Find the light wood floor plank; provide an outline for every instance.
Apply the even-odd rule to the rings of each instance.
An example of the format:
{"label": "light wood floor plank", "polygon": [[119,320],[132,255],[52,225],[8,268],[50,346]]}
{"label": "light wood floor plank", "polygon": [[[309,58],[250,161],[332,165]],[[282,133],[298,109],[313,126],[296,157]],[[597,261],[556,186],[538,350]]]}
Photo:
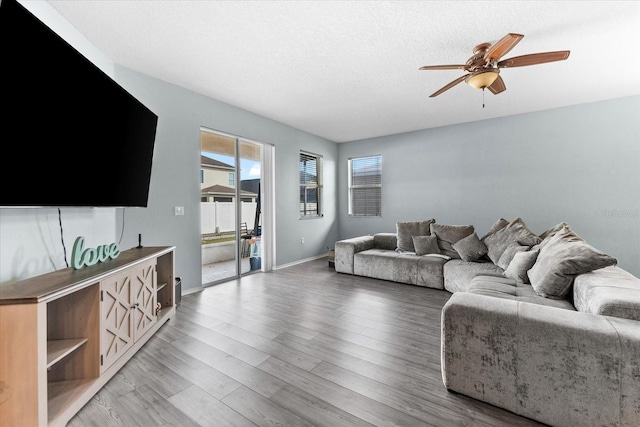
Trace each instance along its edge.
{"label": "light wood floor plank", "polygon": [[459,412],[433,403],[429,401],[405,392],[331,364],[323,362],[310,372],[328,380],[372,399],[422,420],[426,423],[441,426],[468,426],[475,425],[489,427],[488,425],[480,422],[476,419],[470,419]]}
{"label": "light wood floor plank", "polygon": [[140,350],[146,352],[165,366],[180,375],[191,384],[198,386],[216,399],[221,399],[239,387],[241,384],[208,365],[175,347],[154,337]]}
{"label": "light wood floor plank", "polygon": [[[298,319],[288,319],[284,320],[272,317],[250,310],[248,304],[239,307],[233,306],[221,299],[204,296],[198,301],[204,306],[212,311],[212,316],[218,316],[222,313],[229,315],[235,313],[242,322],[247,321],[258,323],[278,331],[278,335],[285,331],[304,338],[310,339],[317,335],[317,332],[298,326]],[[235,322],[227,318],[226,323],[237,323]],[[238,327],[241,324],[237,322]]]}
{"label": "light wood floor plank", "polygon": [[428,425],[405,413],[396,410],[360,394],[329,381],[307,371],[302,370],[275,358],[271,358],[259,366],[259,368],[277,377],[291,385],[305,391],[313,396],[341,409],[342,410],[377,426],[409,426]]}
{"label": "light wood floor plank", "polygon": [[291,386],[286,386],[281,389],[271,397],[274,402],[312,423],[313,425],[321,427],[372,427],[373,425],[338,408],[330,404],[307,393],[299,388]]}
{"label": "light wood floor plank", "polygon": [[290,363],[302,369],[311,370],[323,360],[283,345],[275,341],[266,339],[229,324],[221,324],[214,328],[215,331],[230,338],[256,348],[265,353]]}
{"label": "light wood floor plank", "polygon": [[191,301],[185,301],[184,307],[195,312],[205,314],[220,321],[221,323],[232,324],[244,330],[261,336],[268,339],[272,339],[282,333],[286,328],[276,329],[254,320],[248,319],[238,315],[215,309],[205,303],[195,303]]}
{"label": "light wood floor plank", "polygon": [[440,310],[452,294],[444,291],[337,273],[322,259],[267,273],[252,274],[184,296],[177,312],[69,423],[69,427],[108,426],[144,427],[169,426],[324,426],[331,427],[412,426],[534,427],[542,424],[468,397],[447,391],[443,384],[440,366]]}
{"label": "light wood floor plank", "polygon": [[206,328],[186,320],[180,319],[176,319],[170,324],[180,331],[209,345],[242,361],[252,366],[256,366],[269,358],[268,354],[258,350],[255,347],[249,346],[233,339],[227,337],[217,332],[212,329]]}
{"label": "light wood floor plank", "polygon": [[147,385],[157,393],[164,397],[165,399],[170,397],[191,385],[190,381],[172,370],[152,357],[145,351],[140,351],[131,359],[135,362],[128,364],[120,369],[125,371],[134,384],[136,389],[143,385]]}
{"label": "light wood floor plank", "polygon": [[69,427],[108,427],[130,427],[145,426],[135,419],[128,408],[121,404],[122,403],[105,388],[103,388],[94,396],[90,403],[85,406],[67,425]]}
{"label": "light wood floor plank", "polygon": [[245,387],[241,387],[223,399],[222,402],[247,418],[257,425],[264,427],[280,426],[303,427],[312,427],[314,425],[270,400],[260,395]]}
{"label": "light wood floor plank", "polygon": [[284,383],[272,376],[267,374],[253,366],[231,356],[203,342],[188,336],[186,336],[182,339],[171,344],[175,347],[190,354],[194,357],[216,369],[243,385],[266,397],[269,397],[283,387]]}
{"label": "light wood floor plank", "polygon": [[170,404],[159,394],[148,385],[144,385],[127,394],[117,399],[128,410],[130,415],[142,426],[173,426],[196,427],[199,425],[193,421],[185,414]]}
{"label": "light wood floor plank", "polygon": [[170,403],[199,425],[205,427],[255,427],[256,425],[246,418],[219,400],[210,395],[196,385],[192,386],[180,392],[168,399]]}

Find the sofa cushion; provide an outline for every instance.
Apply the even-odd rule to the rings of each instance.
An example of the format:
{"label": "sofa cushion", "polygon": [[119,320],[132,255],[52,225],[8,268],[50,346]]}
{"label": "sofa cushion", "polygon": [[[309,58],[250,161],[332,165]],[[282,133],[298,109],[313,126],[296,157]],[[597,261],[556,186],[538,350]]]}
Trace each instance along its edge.
{"label": "sofa cushion", "polygon": [[410,284],[416,284],[417,282],[419,256],[411,253],[401,253],[393,259],[392,270],[392,281],[399,283]]}
{"label": "sofa cushion", "polygon": [[441,253],[453,258],[461,259],[461,255],[454,249],[452,245],[462,239],[472,234],[475,230],[473,225],[446,225],[431,223],[430,228],[431,234],[435,234],[437,237],[438,243]]}
{"label": "sofa cushion", "polygon": [[394,259],[402,255],[394,250],[370,249],[354,254],[353,261],[354,274],[356,275],[391,281],[394,281]]}
{"label": "sofa cushion", "polygon": [[549,298],[565,298],[569,293],[575,277],[580,274],[617,264],[617,259],[606,254],[596,249],[567,227],[563,228],[552,236],[548,240],[541,248],[535,264],[527,273],[534,289],[538,295]]}
{"label": "sofa cushion", "polygon": [[436,254],[440,254],[440,250],[437,243],[437,237],[434,235],[427,236],[414,236],[412,237],[416,255]]}
{"label": "sofa cushion", "polygon": [[374,241],[374,248],[378,249],[382,249],[395,250],[397,247],[397,237],[396,233],[377,233],[373,235]]}
{"label": "sofa cushion", "polygon": [[472,279],[478,275],[503,276],[503,270],[499,267],[490,262],[470,262],[459,259],[452,259],[445,264],[443,269],[444,277],[444,288],[451,293],[466,291]]}
{"label": "sofa cushion", "polygon": [[574,281],[573,290],[573,303],[578,311],[589,313],[630,319],[640,321],[640,279],[628,272],[617,266],[610,266],[577,276]]}
{"label": "sofa cushion", "polygon": [[487,247],[478,237],[475,232],[467,236],[452,244],[452,248],[457,252],[464,261],[476,261],[488,253]]}
{"label": "sofa cushion", "polygon": [[530,283],[527,272],[535,263],[539,253],[539,249],[532,249],[530,250],[516,253],[504,273],[505,276],[509,278],[514,279],[519,283],[528,284]]}
{"label": "sofa cushion", "polygon": [[407,252],[415,252],[412,237],[415,236],[423,236],[430,235],[430,225],[435,222],[435,219],[431,219],[426,221],[400,222],[396,222],[397,246],[397,250]]}
{"label": "sofa cushion", "polygon": [[576,311],[574,307],[568,300],[557,300],[545,298],[537,295],[530,285],[519,283],[513,279],[502,277],[479,275],[472,279],[468,287],[467,292],[495,297],[495,298],[508,299],[518,301]]}
{"label": "sofa cushion", "polygon": [[490,235],[483,241],[488,249],[488,256],[494,264],[498,264],[500,258],[507,247],[514,243],[517,243],[523,246],[532,246],[540,243],[541,239],[529,230],[521,218],[516,218],[505,227]]}
{"label": "sofa cushion", "polygon": [[423,286],[436,289],[444,289],[444,275],[443,268],[448,259],[437,256],[426,255],[419,257],[417,271],[417,280],[416,284],[419,286]]}

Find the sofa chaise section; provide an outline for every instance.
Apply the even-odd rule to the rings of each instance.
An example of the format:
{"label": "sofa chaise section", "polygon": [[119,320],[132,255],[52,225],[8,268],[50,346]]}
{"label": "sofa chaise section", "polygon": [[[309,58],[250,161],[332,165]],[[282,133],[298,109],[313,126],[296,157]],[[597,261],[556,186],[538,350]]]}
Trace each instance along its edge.
{"label": "sofa chaise section", "polygon": [[442,351],[443,381],[447,388],[527,417],[555,426],[637,426],[640,416],[640,325],[635,320],[597,315],[504,296],[497,304],[495,296],[502,293],[493,289],[493,296],[471,288],[466,292],[454,293],[442,310]]}

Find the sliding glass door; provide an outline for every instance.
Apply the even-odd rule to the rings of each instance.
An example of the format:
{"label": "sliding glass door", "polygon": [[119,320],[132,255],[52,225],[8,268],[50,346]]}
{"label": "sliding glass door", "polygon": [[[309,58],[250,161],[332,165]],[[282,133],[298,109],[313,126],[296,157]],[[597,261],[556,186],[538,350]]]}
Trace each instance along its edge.
{"label": "sliding glass door", "polygon": [[202,282],[204,286],[213,284],[243,275],[261,270],[262,258],[262,216],[261,199],[262,145],[257,143],[202,128],[201,133],[201,167],[200,171],[202,256]]}

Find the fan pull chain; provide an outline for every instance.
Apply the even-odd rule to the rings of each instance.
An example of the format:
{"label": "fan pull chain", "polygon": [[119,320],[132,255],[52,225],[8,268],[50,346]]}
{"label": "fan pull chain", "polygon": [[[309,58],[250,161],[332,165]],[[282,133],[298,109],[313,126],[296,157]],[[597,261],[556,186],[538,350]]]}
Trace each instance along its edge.
{"label": "fan pull chain", "polygon": [[483,105],[483,108],[485,108],[485,88],[482,88]]}

